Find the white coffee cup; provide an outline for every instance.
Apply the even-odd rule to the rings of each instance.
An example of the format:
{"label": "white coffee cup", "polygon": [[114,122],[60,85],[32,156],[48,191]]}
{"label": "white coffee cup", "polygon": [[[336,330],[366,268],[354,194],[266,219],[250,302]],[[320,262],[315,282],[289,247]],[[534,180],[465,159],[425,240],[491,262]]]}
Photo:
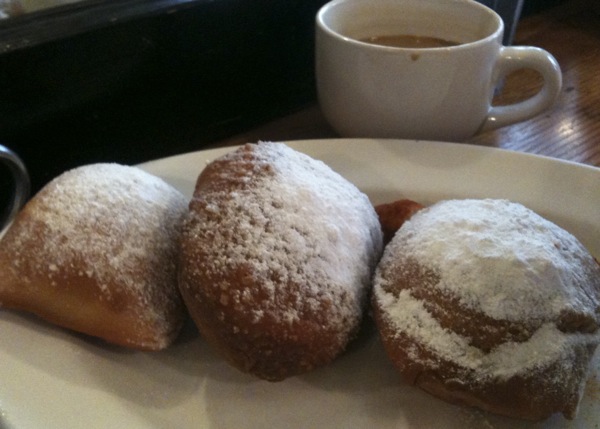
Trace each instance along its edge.
{"label": "white coffee cup", "polygon": [[[551,106],[559,95],[562,83],[559,65],[550,53],[535,47],[502,47],[503,23],[499,15],[487,7],[471,0],[334,0],[321,8],[316,17],[316,74],[319,103],[327,120],[340,135],[347,137],[369,137],[464,141],[480,131],[499,127],[531,118]],[[518,103],[500,107],[491,105],[495,89],[509,72],[523,68],[531,68],[543,76],[543,88],[536,95]],[[427,36],[457,42],[456,46],[429,48],[388,47],[366,42],[368,38],[395,35]]]}
{"label": "white coffee cup", "polygon": [[29,195],[30,189],[30,179],[26,167],[16,153],[4,146],[0,144],[0,164],[4,164],[9,170],[13,178],[13,184],[14,192],[7,208],[2,213],[0,210],[0,237],[1,237],[19,210],[25,203]]}

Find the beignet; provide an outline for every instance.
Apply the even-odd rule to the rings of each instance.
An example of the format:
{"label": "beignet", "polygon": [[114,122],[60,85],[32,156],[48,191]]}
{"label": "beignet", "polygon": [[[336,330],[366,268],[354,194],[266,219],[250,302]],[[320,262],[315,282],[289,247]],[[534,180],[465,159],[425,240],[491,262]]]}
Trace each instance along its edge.
{"label": "beignet", "polygon": [[188,309],[203,336],[235,367],[261,378],[274,381],[305,372],[330,362],[342,352],[358,330],[371,286],[371,276],[382,251],[382,235],[376,214],[366,195],[324,164],[279,143],[259,143],[246,145],[210,163],[200,174],[184,225],[180,266],[180,288]]}
{"label": "beignet", "polygon": [[176,263],[181,226],[188,202],[183,195],[160,179],[137,168],[113,164],[94,164],[77,168],[62,174],[48,184],[26,204],[0,242],[0,306],[31,312],[52,323],[120,345],[143,350],[157,350],[167,347],[178,334],[186,314],[176,283]]}
{"label": "beignet", "polygon": [[521,205],[503,200],[452,200],[441,202],[419,211],[403,224],[385,250],[375,275],[372,301],[375,318],[387,354],[407,381],[444,400],[473,406],[499,414],[533,420],[543,419],[559,411],[569,418],[574,418],[586,379],[589,363],[600,339],[600,266],[574,236]]}

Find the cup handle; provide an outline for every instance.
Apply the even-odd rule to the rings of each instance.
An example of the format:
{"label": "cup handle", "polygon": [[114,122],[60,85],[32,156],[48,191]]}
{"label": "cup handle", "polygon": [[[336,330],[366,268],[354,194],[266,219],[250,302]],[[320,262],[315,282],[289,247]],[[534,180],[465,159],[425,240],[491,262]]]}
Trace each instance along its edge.
{"label": "cup handle", "polygon": [[26,202],[30,192],[30,179],[26,168],[19,156],[3,145],[0,145],[0,163],[4,163],[9,169],[14,179],[14,184],[12,197],[7,208],[1,213],[0,220],[0,238],[12,221],[18,212]]}
{"label": "cup handle", "polygon": [[494,129],[517,122],[523,121],[535,116],[552,105],[559,95],[562,85],[562,76],[559,64],[551,54],[540,48],[526,46],[524,47],[502,47],[496,66],[496,83],[512,72],[522,68],[532,69],[540,73],[543,79],[543,86],[537,94],[523,101],[513,104],[502,106],[492,106],[481,129],[483,131]]}

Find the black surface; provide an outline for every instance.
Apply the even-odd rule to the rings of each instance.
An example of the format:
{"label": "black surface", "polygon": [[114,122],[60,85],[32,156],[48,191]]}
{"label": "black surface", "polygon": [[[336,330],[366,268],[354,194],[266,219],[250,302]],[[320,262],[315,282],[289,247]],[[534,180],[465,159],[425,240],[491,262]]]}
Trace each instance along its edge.
{"label": "black surface", "polygon": [[[313,101],[315,97],[313,68],[314,16],[325,0],[218,0],[214,1],[145,1],[146,9],[130,9],[120,15],[114,10],[98,10],[86,26],[84,10],[70,15],[62,9],[37,18],[26,17],[19,28],[0,28],[0,44],[6,47],[6,40],[21,40],[30,32],[30,41],[0,55],[0,142],[17,152],[29,168],[34,192],[53,177],[74,166],[101,161],[133,164],[156,158],[199,149],[206,143],[235,134],[260,123],[295,110]],[[122,2],[140,8],[140,1]],[[46,30],[36,33],[36,25]],[[49,31],[53,20],[56,27]]]}

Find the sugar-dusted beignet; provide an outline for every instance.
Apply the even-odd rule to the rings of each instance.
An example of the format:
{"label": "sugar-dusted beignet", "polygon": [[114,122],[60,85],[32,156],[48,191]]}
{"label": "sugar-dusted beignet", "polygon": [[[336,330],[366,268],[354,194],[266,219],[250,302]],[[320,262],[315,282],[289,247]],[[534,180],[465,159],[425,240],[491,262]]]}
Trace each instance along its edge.
{"label": "sugar-dusted beignet", "polygon": [[358,330],[371,284],[371,276],[382,249],[382,235],[376,214],[366,195],[324,164],[279,143],[247,144],[209,164],[199,177],[184,226],[180,267],[180,287],[187,306],[201,333],[233,366],[267,380],[280,380],[329,363],[342,352]]}
{"label": "sugar-dusted beignet", "polygon": [[570,419],[575,415],[587,376],[590,360],[600,340],[600,266],[574,236],[521,205],[504,200],[452,200],[440,202],[417,212],[402,225],[386,248],[375,275],[373,295],[374,314],[387,353],[407,381],[447,401],[469,405],[507,416],[538,420],[560,412]]}
{"label": "sugar-dusted beignet", "polygon": [[52,323],[124,346],[146,350],[163,349],[173,341],[182,326],[185,310],[176,282],[176,263],[181,225],[188,204],[183,195],[160,179],[137,168],[113,164],[93,164],[68,171],[53,180],[28,202],[0,242],[0,306],[31,312]]}

